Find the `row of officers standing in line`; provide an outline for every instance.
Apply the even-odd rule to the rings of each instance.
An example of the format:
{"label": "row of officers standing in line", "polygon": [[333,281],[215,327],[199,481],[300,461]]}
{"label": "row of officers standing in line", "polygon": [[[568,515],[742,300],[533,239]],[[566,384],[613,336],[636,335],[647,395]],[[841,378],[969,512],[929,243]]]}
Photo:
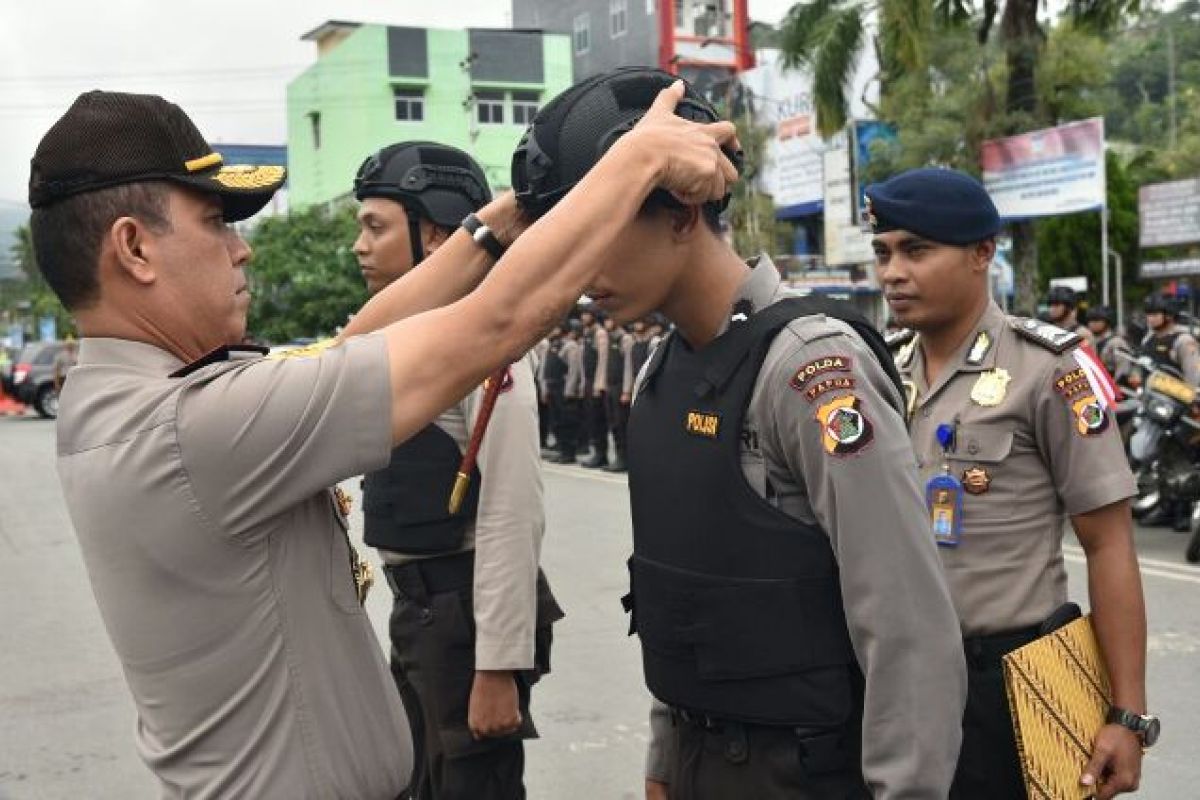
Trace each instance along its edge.
{"label": "row of officers standing in line", "polygon": [[[589,303],[580,306],[575,315],[554,329],[534,350],[538,360],[537,378],[539,394],[540,434],[544,457],[553,464],[578,464],[617,473],[626,471],[626,433],[635,378],[664,334],[667,322],[657,315],[637,320],[627,328],[593,309]],[[581,452],[589,449],[588,456],[580,461]]]}

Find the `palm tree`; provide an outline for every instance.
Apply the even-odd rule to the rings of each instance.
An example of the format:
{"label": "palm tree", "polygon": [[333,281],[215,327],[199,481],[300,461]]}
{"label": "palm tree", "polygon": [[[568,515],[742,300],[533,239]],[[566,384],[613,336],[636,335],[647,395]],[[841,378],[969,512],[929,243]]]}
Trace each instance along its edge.
{"label": "palm tree", "polygon": [[[807,66],[812,70],[814,99],[820,133],[827,138],[842,130],[848,119],[850,82],[867,37],[867,20],[874,14],[878,29],[873,39],[880,66],[881,93],[886,92],[889,80],[903,73],[925,69],[924,41],[938,27],[955,27],[974,24],[977,39],[982,46],[992,40],[999,19],[998,38],[1004,50],[1007,73],[1004,119],[1010,134],[1056,122],[1039,118],[1036,85],[1037,68],[1046,36],[1037,16],[1042,0],[1003,0],[960,0],[807,0],[794,5],[785,17],[781,32],[784,63],[789,66]],[[1036,301],[1036,248],[1032,221],[1012,224],[1018,302],[1026,307]],[[1137,12],[1141,0],[1069,0],[1068,12],[1076,23],[1099,32],[1110,30],[1127,14]]]}

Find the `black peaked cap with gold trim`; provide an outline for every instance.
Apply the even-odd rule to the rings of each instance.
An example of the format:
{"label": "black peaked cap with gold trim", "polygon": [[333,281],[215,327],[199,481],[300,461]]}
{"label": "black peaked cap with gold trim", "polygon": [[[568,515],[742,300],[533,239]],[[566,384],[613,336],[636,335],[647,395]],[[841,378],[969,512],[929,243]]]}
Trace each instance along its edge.
{"label": "black peaked cap with gold trim", "polygon": [[1001,223],[998,211],[983,185],[970,175],[950,169],[922,168],[902,173],[886,181],[867,186],[865,190],[867,222],[873,233],[882,233],[895,230],[903,230],[940,243],[962,246],[988,239],[1000,231]]}
{"label": "black peaked cap with gold trim", "polygon": [[286,178],[283,166],[226,166],[181,107],[154,95],[93,91],[81,94],[63,116],[45,133],[32,160],[28,199],[32,208],[41,208],[78,194],[134,182],[164,180],[218,195],[222,199],[225,219],[230,222],[245,219],[263,208]]}

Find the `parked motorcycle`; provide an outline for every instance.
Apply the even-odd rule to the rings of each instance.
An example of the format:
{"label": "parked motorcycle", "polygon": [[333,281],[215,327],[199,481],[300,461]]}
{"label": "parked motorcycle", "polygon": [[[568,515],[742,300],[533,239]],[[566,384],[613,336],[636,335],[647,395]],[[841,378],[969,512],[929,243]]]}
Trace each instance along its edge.
{"label": "parked motorcycle", "polygon": [[1136,361],[1148,376],[1142,387],[1129,446],[1130,459],[1138,482],[1139,495],[1133,506],[1134,516],[1148,523],[1170,521],[1181,531],[1200,532],[1200,422],[1194,411],[1200,390],[1185,382],[1176,370],[1156,365],[1148,358],[1142,357]]}

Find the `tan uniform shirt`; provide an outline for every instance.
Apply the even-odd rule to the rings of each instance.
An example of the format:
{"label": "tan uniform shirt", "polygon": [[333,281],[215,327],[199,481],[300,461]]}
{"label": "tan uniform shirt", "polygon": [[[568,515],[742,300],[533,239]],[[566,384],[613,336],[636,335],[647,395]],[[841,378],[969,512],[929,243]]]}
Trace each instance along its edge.
{"label": "tan uniform shirt", "polygon": [[[475,550],[473,605],[476,625],[476,668],[490,670],[521,670],[533,668],[536,615],[536,582],[544,525],[544,517],[536,395],[531,354],[510,366],[511,380],[499,394],[477,458],[481,478],[479,502],[475,520],[468,525],[461,551]],[[466,450],[482,404],[482,386],[440,415],[434,423],[453,438],[461,450]],[[387,563],[403,563],[413,558],[381,549],[381,557]],[[445,486],[448,501],[452,486]]]}
{"label": "tan uniform shirt", "polygon": [[[1111,412],[1101,412],[1073,352],[1056,353],[1018,333],[999,307],[990,303],[973,331],[931,386],[927,384],[919,336],[896,361],[916,392],[909,428],[923,484],[948,467],[964,483],[962,539],[958,547],[938,547],[964,634],[974,636],[1014,630],[1039,624],[1068,598],[1062,548],[1065,516],[1085,513],[1133,496],[1137,492]],[[941,424],[953,425],[957,419],[956,447],[945,455],[935,433]],[[1031,323],[1064,341],[1070,334],[1053,326]]]}
{"label": "tan uniform shirt", "polygon": [[567,338],[564,341],[560,355],[567,364],[567,370],[564,382],[564,397],[570,399],[579,399],[583,397],[585,386],[585,380],[583,358],[583,346],[580,341]]}
{"label": "tan uniform shirt", "polygon": [[[828,535],[839,566],[841,586],[851,641],[867,682],[862,739],[862,770],[876,798],[921,798],[945,800],[957,762],[966,689],[965,666],[956,621],[927,522],[914,459],[904,428],[901,398],[862,339],[846,324],[820,315],[793,320],[773,341],[755,384],[745,420],[741,448],[743,473],[756,492],[794,519],[820,526]],[[847,397],[857,398],[859,410],[872,426],[871,441],[856,452],[841,453],[816,416],[825,404]],[[760,309],[788,296],[772,263],[762,256],[734,299]],[[652,738],[647,774],[661,779],[665,772],[663,745],[669,720],[657,702],[651,716]],[[793,384],[808,366],[825,364],[830,357],[844,358],[842,369],[813,373],[798,390]],[[851,386],[816,393],[823,380],[849,381]]]}
{"label": "tan uniform shirt", "polygon": [[343,479],[385,466],[391,450],[389,366],[384,338],[365,335],[311,358],[228,361],[205,367],[181,379],[167,376],[184,365],[177,358],[151,345],[116,339],[85,339],[62,397],[58,425],[58,471],[98,605],[137,707],[137,746],[142,757],[162,782],[162,797],[197,799],[234,797],[393,800],[406,784],[413,765],[409,726],[378,641],[355,594],[346,524],[329,488]]}
{"label": "tan uniform shirt", "polygon": [[1134,368],[1134,363],[1130,360],[1134,354],[1128,343],[1122,335],[1114,333],[1098,341],[1098,355],[1105,368],[1118,383],[1125,383]]}
{"label": "tan uniform shirt", "polygon": [[594,336],[594,346],[597,352],[597,363],[590,379],[594,397],[604,393],[607,386],[607,366],[609,354],[609,333],[600,323],[593,326]]}
{"label": "tan uniform shirt", "polygon": [[623,366],[622,383],[621,394],[632,394],[634,382],[635,377],[633,363],[633,348],[636,341],[636,335],[632,333],[626,333],[622,339],[621,346],[621,351]]}

